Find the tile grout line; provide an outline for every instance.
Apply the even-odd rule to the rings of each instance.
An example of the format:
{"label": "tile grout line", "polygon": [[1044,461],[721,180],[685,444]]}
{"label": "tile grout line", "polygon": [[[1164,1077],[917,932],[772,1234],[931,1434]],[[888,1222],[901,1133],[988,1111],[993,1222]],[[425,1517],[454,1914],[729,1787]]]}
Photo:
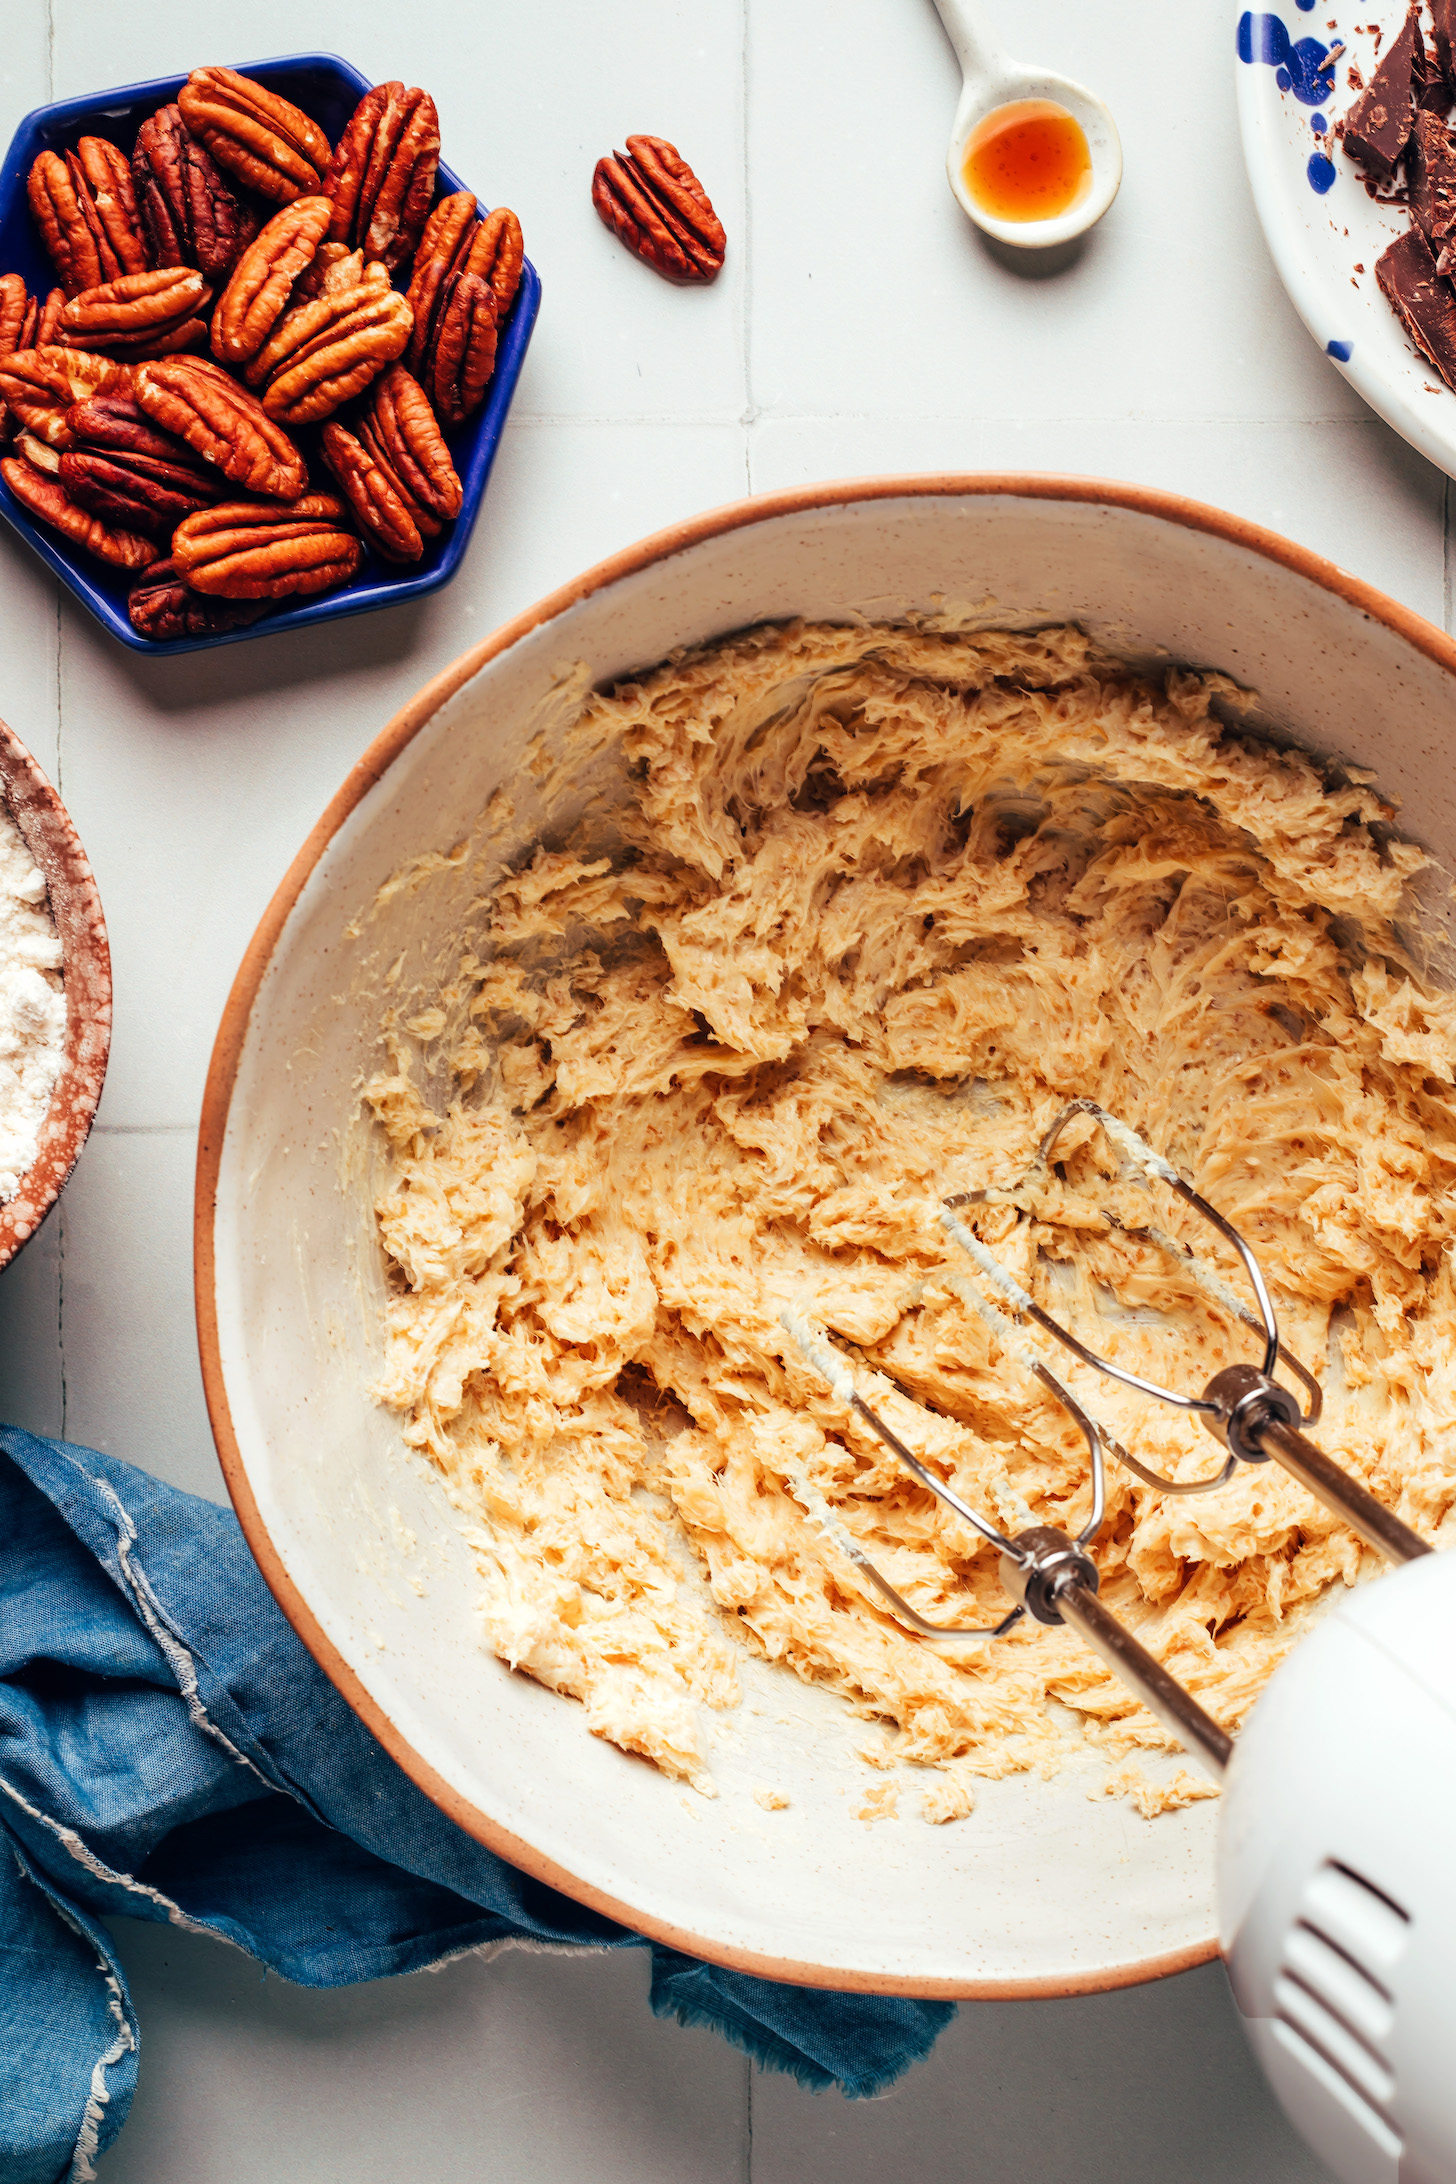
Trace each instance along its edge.
{"label": "tile grout line", "polygon": [[[950,425],[964,428],[1029,424],[1025,414],[878,409],[820,412],[790,409],[762,411],[750,405],[736,414],[724,411],[622,412],[613,413],[512,411],[511,427],[613,426],[622,428],[675,426],[697,428],[750,423],[805,425],[852,423]],[[1379,419],[1321,416],[1221,416],[1211,412],[1150,417],[1134,412],[1113,414],[1091,413],[1040,416],[1033,421],[1038,427],[1072,425],[1112,426],[1129,425],[1157,429],[1199,426],[1269,429],[1308,427],[1320,430],[1386,431]]]}

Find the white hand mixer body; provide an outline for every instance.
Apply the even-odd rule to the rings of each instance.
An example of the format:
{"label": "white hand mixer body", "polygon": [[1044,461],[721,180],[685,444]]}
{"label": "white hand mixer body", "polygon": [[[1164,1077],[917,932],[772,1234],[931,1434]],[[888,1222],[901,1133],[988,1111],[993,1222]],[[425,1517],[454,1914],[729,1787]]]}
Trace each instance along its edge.
{"label": "white hand mixer body", "polygon": [[[992,1643],[1022,1617],[1073,1626],[1208,1771],[1226,1783],[1219,1852],[1220,1937],[1237,2000],[1262,2063],[1291,2119],[1345,2184],[1456,2184],[1456,1749],[1456,1556],[1439,1554],[1341,1469],[1301,1430],[1320,1416],[1319,1383],[1281,1347],[1272,1299],[1248,1243],[1141,1138],[1090,1100],[1078,1099],[1057,1116],[1020,1183],[944,1199],[938,1221],[976,1266],[990,1298],[968,1297],[1003,1348],[1067,1408],[1089,1445],[1091,1511],[1077,1537],[1044,1525],[1007,1538],[914,1454],[859,1392],[850,1362],[807,1314],[785,1309],[780,1319],[805,1359],[922,1483],[1000,1550],[1001,1577],[1015,1605],[994,1627],[937,1627],[910,1607],[832,1516],[816,1504],[819,1524],[905,1625],[933,1644]],[[1146,1483],[1173,1495],[1215,1490],[1242,1463],[1277,1461],[1398,1568],[1332,1608],[1273,1677],[1236,1742],[1102,1604],[1090,1547],[1104,1518],[1104,1451]],[[1263,1339],[1263,1365],[1229,1364],[1196,1396],[1162,1387],[1096,1354],[1036,1303],[954,1209],[1009,1207],[1032,1220],[1062,1132],[1079,1116],[1101,1129],[1131,1181],[1165,1188],[1214,1229],[1242,1263],[1256,1306],[1244,1306],[1219,1271],[1154,1221],[1130,1233],[1178,1262],[1182,1274]],[[1084,1366],[1200,1417],[1228,1452],[1224,1464],[1192,1482],[1160,1476],[1115,1440],[1022,1337],[1028,1322],[1056,1340]],[[1305,1385],[1308,1410],[1273,1375],[1283,1366]]]}
{"label": "white hand mixer body", "polygon": [[1236,1999],[1261,2062],[1290,2118],[1344,2184],[1452,2184],[1456,2164],[1456,1556],[1425,1556],[1350,1594],[1278,1669],[1239,1736],[1225,1780],[1218,1867],[1220,1937]]}

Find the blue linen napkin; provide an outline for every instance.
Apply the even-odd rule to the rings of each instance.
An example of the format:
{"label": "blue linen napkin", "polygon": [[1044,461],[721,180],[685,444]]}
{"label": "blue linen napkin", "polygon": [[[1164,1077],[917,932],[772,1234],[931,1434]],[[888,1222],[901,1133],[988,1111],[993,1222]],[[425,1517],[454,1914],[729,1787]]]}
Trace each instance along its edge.
{"label": "blue linen napkin", "polygon": [[513,1941],[650,1949],[653,2012],[715,2029],[763,2065],[860,2097],[878,2093],[931,2047],[954,2005],[800,1989],[714,1968],[635,1935],[512,1868],[455,1827],[401,1772],[324,1677],[276,1607],[231,1513],[95,1451],[0,1428],[0,2184],[83,2184],[124,2122],[137,2076],[139,2030],[103,1916],[125,1915],[222,1935],[293,1982],[325,1988],[423,1968],[462,1951]]}

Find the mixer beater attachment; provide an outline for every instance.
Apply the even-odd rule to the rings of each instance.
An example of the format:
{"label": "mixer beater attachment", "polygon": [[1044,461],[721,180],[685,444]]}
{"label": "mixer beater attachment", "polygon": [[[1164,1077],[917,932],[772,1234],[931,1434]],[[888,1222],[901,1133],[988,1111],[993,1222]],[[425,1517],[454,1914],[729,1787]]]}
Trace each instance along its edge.
{"label": "mixer beater attachment", "polygon": [[[970,1259],[997,1302],[967,1297],[1001,1344],[1069,1411],[1088,1445],[1091,1479],[1091,1511],[1075,1537],[1054,1526],[1033,1525],[1006,1535],[975,1510],[911,1450],[859,1391],[851,1364],[812,1320],[790,1309],[780,1319],[809,1364],[919,1482],[999,1550],[1001,1579],[1016,1604],[995,1626],[940,1626],[922,1617],[885,1578],[807,1480],[800,1482],[811,1514],[911,1631],[930,1642],[954,1644],[998,1639],[1025,1615],[1045,1624],[1069,1623],[1208,1771],[1221,1777],[1232,1755],[1232,1738],[1101,1602],[1090,1546],[1104,1521],[1106,1451],[1144,1482],[1168,1494],[1208,1492],[1224,1484],[1238,1466],[1275,1460],[1390,1562],[1405,1563],[1432,1551],[1422,1539],[1328,1457],[1301,1429],[1319,1419],[1321,1392],[1311,1373],[1281,1345],[1275,1310],[1261,1269],[1245,1238],[1134,1131],[1088,1098],[1065,1106],[1043,1138],[1029,1171],[1015,1187],[954,1194],[939,1207],[940,1224]],[[1035,1193],[1050,1179],[1053,1148],[1077,1115],[1097,1123],[1119,1156],[1124,1180],[1166,1186],[1235,1250],[1257,1302],[1251,1313],[1218,1273],[1154,1222],[1131,1228],[1109,1209],[1098,1209],[1107,1227],[1153,1245],[1175,1262],[1184,1275],[1261,1338],[1262,1365],[1235,1363],[1220,1369],[1199,1396],[1161,1386],[1096,1353],[1040,1306],[957,1214],[966,1205],[1005,1206],[1036,1220]],[[1003,1306],[1065,1347],[1083,1366],[1199,1418],[1228,1452],[1218,1471],[1191,1481],[1174,1481],[1148,1468],[1108,1433],[1032,1350]],[[1309,1395],[1307,1411],[1273,1376],[1281,1364],[1301,1381]]]}

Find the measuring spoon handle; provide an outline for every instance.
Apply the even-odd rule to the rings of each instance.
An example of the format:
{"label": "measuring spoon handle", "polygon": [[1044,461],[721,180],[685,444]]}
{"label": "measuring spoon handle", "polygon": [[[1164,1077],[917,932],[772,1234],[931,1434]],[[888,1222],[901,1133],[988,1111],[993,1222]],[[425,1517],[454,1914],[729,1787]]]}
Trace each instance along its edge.
{"label": "measuring spoon handle", "polygon": [[967,80],[996,78],[1006,71],[1006,53],[977,0],[934,0],[938,12]]}

